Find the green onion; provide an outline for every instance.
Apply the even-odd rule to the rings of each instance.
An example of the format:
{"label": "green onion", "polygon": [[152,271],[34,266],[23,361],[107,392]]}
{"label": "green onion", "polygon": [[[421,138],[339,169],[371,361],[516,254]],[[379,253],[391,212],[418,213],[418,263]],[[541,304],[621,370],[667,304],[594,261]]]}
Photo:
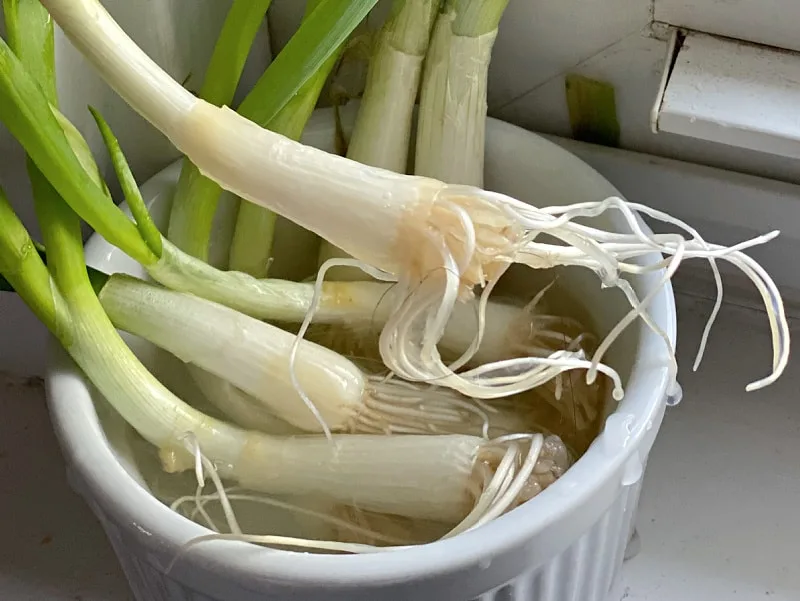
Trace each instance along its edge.
{"label": "green onion", "polygon": [[[266,126],[277,116],[284,106],[299,94],[304,86],[326,67],[355,27],[361,22],[377,0],[319,0],[287,45],[268,68],[238,108],[240,114],[256,123]],[[178,189],[187,191],[179,197],[184,198],[173,211],[167,236],[189,253],[202,259],[207,258],[212,223],[221,191],[220,187],[199,174],[196,168],[189,167],[182,176],[183,182]],[[44,3],[52,11],[58,9],[59,14],[70,13],[70,0],[53,0]],[[226,47],[229,39],[237,39],[238,33],[233,27],[222,31],[217,48]],[[210,65],[214,68],[224,69],[225,60],[221,58]],[[209,70],[208,81],[215,79],[215,74]],[[97,0],[80,0],[95,5]],[[119,88],[120,93],[125,96],[126,92]],[[219,100],[221,95],[211,100]]]}
{"label": "green onion", "polygon": [[[47,269],[4,198],[0,198],[3,226],[0,232],[3,274],[53,330],[77,364],[129,424],[160,450],[166,469],[188,470],[199,461],[212,470],[212,478],[219,483],[214,465],[219,465],[219,473],[255,490],[265,490],[278,494],[323,494],[336,501],[372,511],[454,522],[467,516],[470,525],[507,509],[517,496],[489,494],[473,499],[471,492],[481,488],[482,461],[494,461],[496,454],[511,455],[494,479],[521,489],[532,475],[544,444],[541,435],[532,437],[524,463],[519,468],[513,460],[520,452],[518,446],[488,445],[480,438],[468,436],[339,436],[329,441],[322,437],[282,438],[244,431],[206,416],[182,402],[155,379],[141,364],[115,330],[96,295],[86,269],[78,217],[31,160],[29,172],[38,217],[49,256]],[[244,538],[232,514],[228,520],[234,535]],[[57,291],[50,297],[45,293],[50,280]],[[21,53],[22,62],[35,62],[35,58]],[[494,480],[486,490],[497,490]],[[74,156],[68,148],[64,155]]]}
{"label": "green onion", "polygon": [[[364,164],[402,173],[406,172],[414,106],[418,94],[420,78],[433,25],[441,0],[394,0],[391,13],[375,40],[367,74],[366,85],[347,150],[347,157]],[[363,279],[364,275],[359,270],[351,268],[335,268],[330,271],[331,278],[341,280]],[[320,264],[331,258],[348,257],[347,253],[324,241],[320,250]]]}
{"label": "green onion", "polygon": [[487,106],[487,80],[492,48],[497,35],[497,26],[509,0],[447,0],[444,11],[438,17],[426,63],[421,95],[416,145],[415,173],[455,184],[483,185],[485,129]]}

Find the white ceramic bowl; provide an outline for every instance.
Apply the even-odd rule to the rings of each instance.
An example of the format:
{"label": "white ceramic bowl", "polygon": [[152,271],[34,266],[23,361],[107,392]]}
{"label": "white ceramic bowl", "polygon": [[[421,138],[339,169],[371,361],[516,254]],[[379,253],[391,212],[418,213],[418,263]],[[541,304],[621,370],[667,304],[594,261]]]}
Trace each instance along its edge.
{"label": "white ceramic bowl", "polygon": [[[663,417],[668,389],[665,344],[638,322],[614,345],[607,359],[623,375],[627,396],[612,412],[603,431],[585,455],[562,478],[530,502],[482,528],[454,538],[409,550],[360,556],[331,556],[270,550],[242,543],[210,542],[193,548],[167,576],[165,569],[183,543],[209,531],[171,511],[149,493],[126,443],[125,427],[96,395],[62,349],[54,347],[47,385],[52,418],[64,452],[73,486],[82,494],[104,526],[139,601],[244,601],[290,599],[313,601],[401,600],[604,601],[622,562],[636,508],[643,468]],[[572,154],[528,131],[489,119],[486,140],[486,187],[530,202],[550,205],[601,199],[618,193],[606,180]],[[608,330],[621,316],[627,304],[616,291],[601,291],[596,277],[581,269],[570,269],[560,276],[573,293],[589,295],[591,316],[600,332]],[[143,274],[142,269],[96,235],[85,247],[90,264],[104,270]],[[143,186],[142,193],[163,226],[179,165],[172,165]],[[674,340],[675,314],[671,288],[664,287],[649,308],[655,320]],[[306,142],[329,149],[332,138],[331,112],[318,111],[305,135]],[[635,279],[634,286],[642,297],[659,281],[659,272]],[[623,223],[613,212],[602,220],[619,230]],[[153,353],[145,344],[135,349],[144,358]]]}

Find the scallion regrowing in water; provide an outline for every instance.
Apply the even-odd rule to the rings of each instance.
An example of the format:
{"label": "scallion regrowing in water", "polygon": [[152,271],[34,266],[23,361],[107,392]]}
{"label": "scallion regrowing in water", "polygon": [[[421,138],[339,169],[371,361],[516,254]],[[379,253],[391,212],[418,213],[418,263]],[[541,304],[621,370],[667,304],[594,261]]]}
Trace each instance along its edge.
{"label": "scallion regrowing in water", "polygon": [[[296,142],[337,52],[376,1],[314,0],[299,30],[237,109],[228,108],[253,36],[269,2],[233,2],[198,99],[169,77],[128,38],[96,0],[41,0],[57,23],[128,103],[174,142],[187,157],[167,238],[157,230],[109,125],[93,110],[133,218],[116,208],[84,139],[57,109],[52,54],[52,22],[37,0],[4,0],[9,45],[0,41],[0,118],[25,149],[48,262],[0,194],[0,271],[124,419],[155,448],[166,471],[196,471],[199,487],[209,474],[218,492],[192,496],[199,516],[208,502],[220,502],[231,534],[240,540],[350,552],[375,551],[376,547],[346,540],[371,533],[369,527],[332,542],[253,536],[242,533],[230,508],[231,498],[270,503],[256,493],[320,498],[337,508],[327,519],[341,527],[341,516],[365,510],[378,522],[400,517],[445,524],[439,536],[450,536],[481,525],[537,494],[562,474],[572,460],[562,440],[533,425],[518,394],[528,390],[557,401],[564,372],[584,370],[590,383],[599,371],[608,375],[619,399],[623,382],[600,360],[624,327],[639,317],[661,334],[646,312],[658,289],[639,299],[629,279],[662,269],[665,283],[687,256],[732,262],[754,281],[767,305],[774,341],[773,373],[749,388],[770,384],[785,368],[790,340],[780,296],[766,272],[742,251],[772,235],[727,248],[708,243],[687,225],[647,207],[616,198],[567,206],[535,207],[481,188],[486,65],[504,2],[444,1],[397,1],[377,44],[362,108],[347,158],[334,156]],[[544,289],[526,308],[489,300],[496,282],[513,262],[539,270],[562,265],[593,270],[602,285],[621,289],[632,311],[594,348],[583,325],[538,311]],[[354,258],[327,261],[314,284],[255,278],[266,264],[274,214],[305,228]],[[114,328],[140,335],[193,365],[192,375],[231,423],[205,414],[176,397],[140,363]],[[374,371],[302,337],[311,321],[358,330],[377,327],[381,365]],[[127,277],[86,273],[78,217],[137,261],[160,286]],[[237,271],[214,270],[205,261],[215,207],[222,188],[243,198],[230,260]],[[423,57],[426,64],[422,93],[416,176],[403,175]],[[356,265],[379,282],[322,282],[327,268]],[[609,232],[582,219],[617,210],[630,228],[628,233]],[[644,233],[639,214],[679,226],[688,235]],[[465,126],[458,141],[446,118],[463,114]],[[452,107],[441,88],[458,89],[466,105]],[[657,252],[667,257],[655,265],[643,266],[636,259]],[[298,335],[278,328],[277,322],[301,324]],[[398,107],[388,101],[388,89],[401,89]],[[391,126],[376,123],[392,113]]]}
{"label": "scallion regrowing in water", "polygon": [[[569,463],[559,439],[535,434],[512,434],[492,440],[470,435],[392,436],[377,435],[280,437],[241,429],[205,415],[179,400],[144,368],[119,335],[98,297],[111,296],[103,277],[96,273],[91,278],[85,265],[78,218],[32,159],[28,162],[36,206],[47,252],[48,266],[4,197],[0,194],[0,272],[45,323],[96,387],[139,434],[160,450],[165,469],[186,470],[198,465],[247,488],[277,494],[316,495],[369,511],[453,523],[451,535],[484,523],[537,493],[560,475]],[[30,111],[44,118],[58,104],[54,94],[42,100],[47,83],[53,76],[52,63],[40,85],[26,68],[26,64],[38,65],[37,44],[13,43],[18,58],[4,42],[0,42],[0,65],[6,98],[22,90],[33,103],[12,102],[2,117],[38,156],[58,160],[44,165],[68,193],[75,184],[69,174],[83,179],[89,193],[108,207],[110,201],[80,163],[65,138],[53,135],[55,152],[40,153],[47,138],[30,126]],[[126,224],[142,231],[127,230],[142,258],[158,255],[161,238],[149,236],[155,231],[108,127],[95,111],[136,222],[135,226],[120,213],[104,212],[105,223]],[[171,302],[178,298],[194,304],[190,297],[129,280],[123,294],[129,301],[137,291],[159,295]],[[349,551],[351,546],[328,541],[290,541],[294,544]],[[127,310],[110,302],[110,314],[117,310],[137,328],[135,305]],[[218,317],[220,310],[236,322],[234,311],[199,300]],[[157,316],[161,303],[139,297]],[[246,540],[232,517],[230,521],[232,534]],[[199,305],[193,304],[187,313],[203,318]],[[272,327],[242,316],[255,329]],[[335,369],[328,355],[325,368]],[[446,390],[442,399],[456,398]]]}
{"label": "scallion regrowing in water", "polygon": [[[484,300],[510,264],[519,263],[539,270],[566,264],[591,269],[603,285],[621,289],[632,309],[598,346],[586,378],[593,382],[602,356],[626,326],[639,317],[661,334],[645,310],[657,291],[640,300],[625,276],[663,269],[665,283],[685,258],[719,259],[733,263],[754,282],[767,307],[774,343],[772,374],[748,386],[749,391],[770,384],[786,369],[789,333],[780,295],[770,277],[742,250],[773,238],[775,233],[729,248],[707,243],[689,226],[648,207],[616,198],[567,206],[532,206],[504,195],[469,186],[447,184],[431,178],[407,176],[372,167],[305,146],[263,128],[227,108],[218,108],[191,95],[144,55],[95,0],[43,0],[52,16],[101,74],[131,106],[173,141],[206,176],[243,198],[266,207],[308,229],[345,251],[374,277],[397,282],[402,294],[381,334],[381,356],[388,369],[410,381],[435,381],[472,397],[491,398],[536,386],[557,376],[579,357],[566,351],[549,358],[521,358],[484,365],[459,373],[443,362],[436,348],[456,303],[472,297],[478,287]],[[611,211],[618,211],[627,222],[631,233],[619,233],[578,222],[579,218],[593,217]],[[681,227],[690,238],[675,234],[647,234],[640,228],[639,214]],[[658,251],[668,257],[658,266],[642,267],[633,260]],[[613,395],[620,399],[623,390],[616,388]]]}
{"label": "scallion regrowing in water", "polygon": [[[0,109],[0,116],[46,175],[56,182],[64,199],[100,233],[142,264],[153,278],[165,285],[243,309],[240,305],[251,300],[260,308],[266,307],[273,313],[254,316],[281,319],[281,311],[297,310],[297,295],[286,294],[282,282],[262,281],[237,272],[221,272],[182,252],[160,235],[150,220],[136,185],[124,185],[127,200],[136,219],[135,226],[113,205],[105,187],[100,187],[81,165],[43,96],[20,65],[9,54],[6,66],[0,78],[0,96],[7,100]],[[537,378],[507,387],[504,392],[518,392],[555,378],[562,371],[589,367],[589,363],[582,355],[569,351],[560,351],[555,357],[534,359],[544,366],[537,374]],[[100,124],[114,156],[118,158],[121,153],[108,129]],[[342,314],[341,298],[347,298],[350,289],[342,282],[336,296],[338,306],[335,311]],[[114,160],[124,184],[133,180],[120,169],[125,164]],[[362,315],[373,312],[379,297],[372,295],[373,302],[364,309],[362,304]],[[309,307],[300,305],[304,313]],[[349,311],[342,319],[349,319]],[[475,323],[474,313],[470,322]],[[480,330],[473,324],[473,331]],[[390,311],[387,323],[392,319]]]}

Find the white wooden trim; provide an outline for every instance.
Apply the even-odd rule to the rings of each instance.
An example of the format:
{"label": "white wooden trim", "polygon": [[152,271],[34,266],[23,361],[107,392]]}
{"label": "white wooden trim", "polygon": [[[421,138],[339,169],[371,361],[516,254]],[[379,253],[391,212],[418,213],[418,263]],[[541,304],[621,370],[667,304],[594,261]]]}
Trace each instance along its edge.
{"label": "white wooden trim", "polygon": [[776,47],[800,51],[800,37],[797,32],[800,22],[800,3],[795,0],[654,0],[654,16],[655,20],[686,28]]}
{"label": "white wooden trim", "polygon": [[671,61],[669,57],[663,71],[668,75],[663,95],[657,98],[655,106],[657,130],[792,158],[800,158],[800,54],[702,34],[690,32],[676,50],[677,54]]}

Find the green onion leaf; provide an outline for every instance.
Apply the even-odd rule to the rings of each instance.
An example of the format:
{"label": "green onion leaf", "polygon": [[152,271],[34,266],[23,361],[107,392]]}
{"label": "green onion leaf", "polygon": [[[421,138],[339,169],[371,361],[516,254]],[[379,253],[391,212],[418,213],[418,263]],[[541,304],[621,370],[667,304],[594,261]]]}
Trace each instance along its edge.
{"label": "green onion leaf", "polygon": [[264,21],[264,17],[272,0],[234,0],[219,35],[199,94],[200,98],[218,106],[230,104],[234,95],[252,45],[256,35]]}
{"label": "green onion leaf", "polygon": [[57,105],[57,97],[55,79],[54,27],[52,19],[39,0],[3,0],[6,29],[6,37],[9,45],[25,64],[32,78],[38,83],[51,105]]}
{"label": "green onion leaf", "polygon": [[306,17],[298,29],[239,107],[239,114],[265,127],[291,99],[299,92],[303,85],[317,73],[340,47],[376,4],[377,0],[322,0]]}
{"label": "green onion leaf", "polygon": [[51,286],[50,275],[38,253],[37,247],[30,237],[24,226],[15,213],[2,189],[0,190],[0,264],[0,290],[17,292],[40,320],[52,331],[58,331],[58,321],[56,306],[56,297]]}
{"label": "green onion leaf", "polygon": [[108,151],[129,208],[133,216],[142,238],[154,254],[160,257],[162,252],[162,237],[147,208],[135,179],[119,144],[110,127],[99,112],[92,107],[88,107],[96,122]]}
{"label": "green onion leaf", "polygon": [[73,209],[99,233],[113,244],[144,265],[152,264],[158,259],[140,236],[136,226],[110,201],[104,189],[100,188],[84,169],[71,147],[65,133],[54,114],[46,95],[4,41],[0,38],[0,120],[23,147],[41,172]]}

